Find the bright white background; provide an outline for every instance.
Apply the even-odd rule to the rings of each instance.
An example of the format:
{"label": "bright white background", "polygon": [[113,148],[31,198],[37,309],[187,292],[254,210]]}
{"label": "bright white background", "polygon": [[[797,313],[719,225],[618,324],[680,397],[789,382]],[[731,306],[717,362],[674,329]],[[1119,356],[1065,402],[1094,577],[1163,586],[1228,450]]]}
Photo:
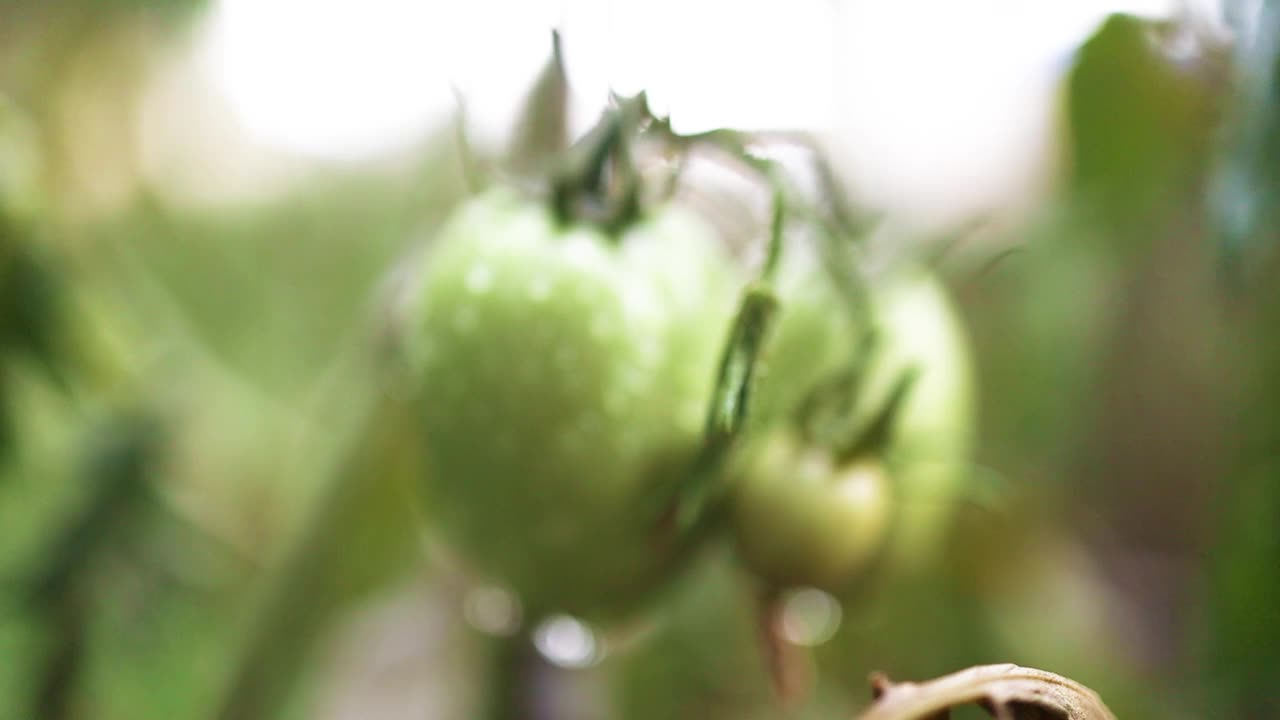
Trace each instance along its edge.
{"label": "bright white background", "polygon": [[546,57],[551,27],[562,30],[566,60],[577,99],[575,119],[584,126],[598,110],[611,88],[625,94],[646,88],[657,110],[670,112],[678,130],[691,131],[718,126],[809,129],[826,135],[861,193],[879,205],[906,210],[924,207],[969,211],[994,204],[1044,175],[1058,80],[1074,49],[1110,11],[1126,11],[1155,17],[1172,12],[1173,0],[948,0],[904,2],[893,0],[646,0],[471,0],[467,2],[408,0],[219,0],[200,41],[202,64],[251,136],[275,149],[332,159],[357,160],[402,151],[455,111],[455,87],[466,99],[473,132],[481,142],[496,142],[509,127],[520,98]]}

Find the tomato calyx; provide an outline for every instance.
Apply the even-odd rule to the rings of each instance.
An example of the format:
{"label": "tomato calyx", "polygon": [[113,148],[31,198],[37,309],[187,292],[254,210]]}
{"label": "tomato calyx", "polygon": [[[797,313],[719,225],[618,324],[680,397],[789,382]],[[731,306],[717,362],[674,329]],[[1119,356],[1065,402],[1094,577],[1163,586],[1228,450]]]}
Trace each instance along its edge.
{"label": "tomato calyx", "polygon": [[[864,392],[867,359],[860,359],[854,370],[857,374],[851,382],[848,375],[841,374],[820,386],[806,400],[799,423],[804,438],[811,442],[828,444],[837,462],[851,462],[858,458],[884,456],[893,442],[900,415],[921,372],[917,366],[909,366],[899,371],[886,395],[866,418],[858,419],[857,400]],[[846,391],[847,395],[842,398],[838,394],[822,395],[833,385]]]}
{"label": "tomato calyx", "polygon": [[606,111],[596,127],[570,148],[552,178],[549,199],[554,215],[562,226],[586,222],[602,229],[608,236],[616,239],[624,229],[637,221],[642,214],[641,185],[632,150],[632,143],[645,122],[652,119],[644,92],[629,98],[615,98],[615,105]]}
{"label": "tomato calyx", "polygon": [[[569,142],[568,112],[571,93],[564,64],[560,34],[553,30],[550,56],[525,101],[521,117],[507,151],[506,166],[521,181],[516,184],[532,188],[534,195],[547,202],[561,228],[593,225],[615,241],[643,216],[642,190],[632,146],[645,127],[662,123],[651,113],[644,92],[631,97],[614,96],[595,126],[573,144]],[[464,153],[467,146],[463,132]]]}

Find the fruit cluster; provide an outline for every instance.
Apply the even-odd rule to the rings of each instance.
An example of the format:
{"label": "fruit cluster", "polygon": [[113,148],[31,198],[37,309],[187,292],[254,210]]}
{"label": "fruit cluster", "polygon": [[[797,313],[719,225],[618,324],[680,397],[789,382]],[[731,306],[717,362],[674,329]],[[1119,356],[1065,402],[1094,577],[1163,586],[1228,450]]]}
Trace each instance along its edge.
{"label": "fruit cluster", "polygon": [[[459,208],[419,263],[403,331],[404,356],[417,394],[428,466],[423,485],[433,533],[473,570],[514,590],[533,616],[561,611],[598,619],[632,608],[671,577],[698,543],[714,533],[733,538],[743,565],[770,588],[813,586],[838,594],[856,586],[876,566],[917,562],[935,547],[965,462],[971,423],[965,339],[940,285],[927,270],[901,263],[890,272],[871,273],[860,259],[855,226],[842,214],[834,185],[806,196],[783,165],[759,152],[759,139],[728,130],[683,137],[649,112],[643,96],[615,101],[597,127],[572,146],[565,141],[563,75],[555,60],[531,100],[519,157],[534,179],[496,182]],[[775,199],[764,260],[747,262],[714,230],[714,223],[677,200],[678,168],[704,149],[753,174]]]}

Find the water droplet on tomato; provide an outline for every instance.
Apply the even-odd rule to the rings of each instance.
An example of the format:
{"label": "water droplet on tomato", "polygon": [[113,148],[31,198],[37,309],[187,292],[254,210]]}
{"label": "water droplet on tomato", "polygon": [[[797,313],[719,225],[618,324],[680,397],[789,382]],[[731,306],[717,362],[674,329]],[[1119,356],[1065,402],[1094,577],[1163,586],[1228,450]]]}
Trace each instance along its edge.
{"label": "water droplet on tomato", "polygon": [[522,618],[522,607],[515,595],[502,588],[494,586],[484,586],[475,589],[468,593],[464,600],[464,616],[471,625],[482,632],[497,636],[510,636],[519,630]]}
{"label": "water droplet on tomato", "polygon": [[584,668],[598,663],[603,654],[593,632],[585,623],[566,615],[557,615],[549,618],[538,626],[534,633],[534,643],[539,652],[552,663],[567,668]]}
{"label": "water droplet on tomato", "polygon": [[839,602],[826,592],[811,588],[806,588],[792,592],[785,598],[783,606],[782,625],[783,634],[793,643],[803,646],[814,646],[822,644],[831,638],[840,626],[842,614]]}

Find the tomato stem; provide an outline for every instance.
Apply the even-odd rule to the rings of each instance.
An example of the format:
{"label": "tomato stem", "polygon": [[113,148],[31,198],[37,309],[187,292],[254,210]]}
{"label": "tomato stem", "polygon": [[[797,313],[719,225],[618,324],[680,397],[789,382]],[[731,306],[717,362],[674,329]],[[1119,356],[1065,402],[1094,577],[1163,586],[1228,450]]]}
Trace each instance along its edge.
{"label": "tomato stem", "polygon": [[[677,509],[677,526],[684,531],[690,529],[702,515],[709,496],[713,494],[725,462],[747,424],[751,395],[761,354],[777,314],[779,302],[771,287],[782,255],[787,208],[785,188],[769,163],[762,170],[774,186],[773,207],[769,241],[758,279],[745,290],[724,348],[707,416],[702,450],[685,487]],[[732,137],[735,141],[741,138],[735,133]]]}
{"label": "tomato stem", "polygon": [[703,446],[681,494],[677,508],[677,527],[684,531],[692,528],[702,515],[708,499],[716,489],[725,462],[747,422],[751,394],[761,352],[777,314],[778,301],[766,283],[755,283],[745,292],[724,348],[707,416]]}
{"label": "tomato stem", "polygon": [[782,706],[789,710],[799,707],[804,701],[811,687],[813,669],[804,650],[791,642],[784,633],[784,618],[785,604],[782,589],[767,585],[759,591],[756,604],[758,638],[761,652],[775,697]]}
{"label": "tomato stem", "polygon": [[630,98],[615,98],[615,105],[607,110],[597,125],[568,150],[564,163],[552,183],[551,206],[558,221],[564,226],[584,221],[592,222],[611,236],[617,236],[621,230],[633,223],[640,213],[640,185],[631,150],[631,142],[643,122],[650,117],[646,95],[642,93]]}
{"label": "tomato stem", "polygon": [[781,258],[787,207],[784,190],[780,187],[775,187],[773,195],[773,206],[770,238],[761,272],[762,281],[773,282]]}

